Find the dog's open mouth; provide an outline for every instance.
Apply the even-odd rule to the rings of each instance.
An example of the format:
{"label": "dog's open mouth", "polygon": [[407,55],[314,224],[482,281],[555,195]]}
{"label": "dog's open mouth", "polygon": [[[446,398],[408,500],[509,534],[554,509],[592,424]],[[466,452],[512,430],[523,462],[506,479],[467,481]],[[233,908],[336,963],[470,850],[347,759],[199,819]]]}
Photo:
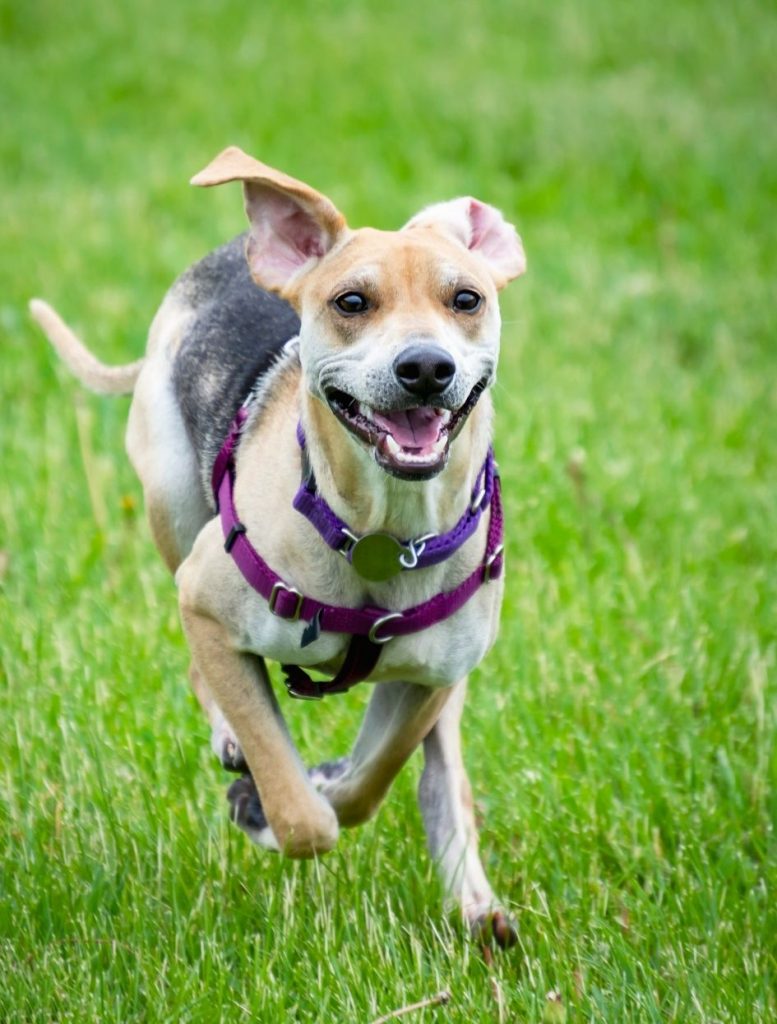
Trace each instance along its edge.
{"label": "dog's open mouth", "polygon": [[485,377],[473,389],[464,404],[457,411],[426,405],[395,411],[376,410],[338,389],[327,389],[326,396],[329,406],[340,421],[360,440],[373,449],[375,459],[381,467],[391,474],[404,479],[428,479],[442,470],[446,464],[451,442],[461,428],[487,384]]}

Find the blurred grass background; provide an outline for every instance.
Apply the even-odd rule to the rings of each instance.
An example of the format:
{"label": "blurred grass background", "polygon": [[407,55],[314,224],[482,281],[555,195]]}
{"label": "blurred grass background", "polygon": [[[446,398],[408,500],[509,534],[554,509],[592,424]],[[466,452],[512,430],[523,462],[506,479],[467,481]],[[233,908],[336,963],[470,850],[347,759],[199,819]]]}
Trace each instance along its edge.
{"label": "blurred grass background", "polygon": [[[305,0],[295,3],[0,0],[0,451],[0,819],[0,1019],[11,1021],[364,1021],[448,987],[453,1002],[411,1020],[542,1022],[549,989],[560,991],[568,1021],[768,1022],[777,1016],[775,947],[777,402],[774,301],[777,242],[776,9],[764,3],[532,0],[374,4]],[[146,328],[170,281],[189,263],[244,227],[239,190],[193,191],[186,180],[230,142],[328,193],[354,224],[396,227],[426,203],[469,192],[502,208],[523,234],[531,271],[505,295],[497,445],[507,490],[509,577],[500,644],[474,677],[466,723],[467,756],[481,814],[483,855],[495,887],[520,918],[521,946],[488,965],[446,917],[415,805],[416,758],[375,822],[344,839],[320,865],[284,863],[253,848],[225,822],[224,776],[207,751],[207,729],[184,680],[187,661],[173,587],[151,545],[122,441],[128,403],[82,395],[28,320],[25,301],[35,293],[52,301],[103,358],[125,362],[142,352]],[[286,708],[303,751],[312,760],[346,751],[367,695],[359,693],[323,706]]]}

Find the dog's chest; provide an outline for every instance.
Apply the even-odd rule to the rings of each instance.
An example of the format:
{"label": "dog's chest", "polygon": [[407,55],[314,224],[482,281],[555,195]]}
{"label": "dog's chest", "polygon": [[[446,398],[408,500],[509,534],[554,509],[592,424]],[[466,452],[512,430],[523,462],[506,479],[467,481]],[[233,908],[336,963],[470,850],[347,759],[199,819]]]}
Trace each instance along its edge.
{"label": "dog's chest", "polygon": [[[449,686],[459,681],[481,661],[495,640],[502,593],[502,580],[496,580],[484,586],[461,608],[447,619],[413,634],[396,637],[383,644],[379,660],[369,677],[372,682],[399,680],[421,683],[428,686]],[[314,642],[302,646],[307,624],[282,620],[270,612],[267,602],[247,586],[241,587],[240,597],[233,605],[231,618],[242,649],[284,664],[293,664],[332,675],[339,669],[351,638],[343,634],[322,632]],[[321,595],[338,604],[347,603],[350,588],[333,585],[330,595]],[[355,607],[362,603],[355,595],[350,601]],[[391,627],[388,623],[383,632],[388,633]]]}

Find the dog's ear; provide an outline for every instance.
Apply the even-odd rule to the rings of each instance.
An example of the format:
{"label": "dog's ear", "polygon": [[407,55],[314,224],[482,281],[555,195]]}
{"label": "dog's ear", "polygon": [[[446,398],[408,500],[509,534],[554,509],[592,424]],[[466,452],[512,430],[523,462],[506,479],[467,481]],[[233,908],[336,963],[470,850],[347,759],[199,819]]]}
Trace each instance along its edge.
{"label": "dog's ear", "polygon": [[521,240],[514,227],[504,219],[499,210],[472,197],[462,197],[451,201],[427,207],[409,221],[402,230],[428,229],[439,230],[454,238],[471,251],[478,253],[486,262],[497,287],[501,288],[526,271],[526,260]]}
{"label": "dog's ear", "polygon": [[191,180],[191,184],[207,187],[237,180],[243,181],[245,205],[251,228],[247,251],[248,264],[254,280],[263,287],[283,293],[286,288],[327,253],[346,229],[345,219],[330,200],[305,184],[272,168],[249,156],[237,147],[228,147]]}

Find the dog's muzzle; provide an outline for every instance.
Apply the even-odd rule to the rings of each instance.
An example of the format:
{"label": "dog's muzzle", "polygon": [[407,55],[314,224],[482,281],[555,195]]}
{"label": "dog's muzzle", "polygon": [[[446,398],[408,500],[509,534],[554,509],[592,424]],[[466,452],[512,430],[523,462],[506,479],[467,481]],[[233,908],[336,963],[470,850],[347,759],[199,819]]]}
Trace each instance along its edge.
{"label": "dog's muzzle", "polygon": [[335,387],[326,388],[325,396],[330,409],[351,434],[372,450],[376,461],[385,471],[401,479],[424,480],[437,475],[446,465],[451,444],[490,381],[490,376],[484,377],[475,385],[462,405],[457,410],[442,407],[442,394],[449,384],[430,393],[431,378],[442,380],[450,371],[439,361],[423,365],[395,362],[395,373],[399,366],[413,385],[424,389],[426,401],[394,409],[376,409]]}

